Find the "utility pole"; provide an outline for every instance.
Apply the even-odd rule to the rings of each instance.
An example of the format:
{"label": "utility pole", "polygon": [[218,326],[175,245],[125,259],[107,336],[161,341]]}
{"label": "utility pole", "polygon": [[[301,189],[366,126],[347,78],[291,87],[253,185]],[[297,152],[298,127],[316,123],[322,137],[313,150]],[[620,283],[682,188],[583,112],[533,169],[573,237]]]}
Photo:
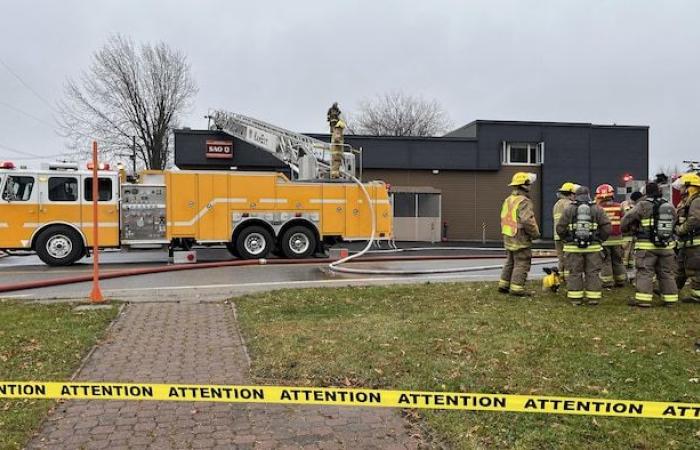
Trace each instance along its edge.
{"label": "utility pole", "polygon": [[132,170],[133,176],[136,176],[136,136],[132,136],[132,153],[130,157],[132,161]]}

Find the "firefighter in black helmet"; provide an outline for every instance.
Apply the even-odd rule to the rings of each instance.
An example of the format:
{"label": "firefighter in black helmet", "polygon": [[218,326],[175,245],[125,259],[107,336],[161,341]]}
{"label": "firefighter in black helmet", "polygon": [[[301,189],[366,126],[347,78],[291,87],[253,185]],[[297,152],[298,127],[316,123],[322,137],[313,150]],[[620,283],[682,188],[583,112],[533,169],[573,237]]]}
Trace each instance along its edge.
{"label": "firefighter in black helmet", "polygon": [[556,227],[556,231],[564,241],[564,249],[569,276],[567,280],[567,296],[573,305],[585,304],[592,305],[597,305],[602,296],[602,283],[600,277],[600,272],[602,268],[602,242],[608,239],[611,229],[611,222],[604,210],[591,201],[590,192],[587,187],[581,186],[576,191],[575,201],[565,209]]}
{"label": "firefighter in black helmet", "polygon": [[629,306],[651,307],[653,299],[653,279],[655,275],[659,284],[662,299],[665,306],[674,306],[678,300],[678,290],[675,278],[677,269],[674,249],[675,245],[673,234],[673,228],[676,218],[676,212],[672,205],[663,198],[658,183],[651,182],[646,184],[643,198],[622,219],[621,227],[623,232],[633,232],[637,239],[635,246],[636,276],[636,293],[634,298],[629,301]]}

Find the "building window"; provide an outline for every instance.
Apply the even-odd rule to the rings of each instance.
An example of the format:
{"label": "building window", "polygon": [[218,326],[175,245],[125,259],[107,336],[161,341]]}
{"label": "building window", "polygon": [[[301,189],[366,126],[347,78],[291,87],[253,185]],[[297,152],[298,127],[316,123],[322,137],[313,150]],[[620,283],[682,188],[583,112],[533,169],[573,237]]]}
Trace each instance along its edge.
{"label": "building window", "polygon": [[505,142],[504,140],[502,150],[502,165],[541,165],[544,161],[544,142],[534,143],[525,143]]}
{"label": "building window", "polygon": [[50,177],[48,181],[48,199],[51,201],[68,201],[72,202],[78,200],[78,182],[77,178],[69,177]]}
{"label": "building window", "polygon": [[394,193],[393,196],[394,213],[394,217],[416,217],[416,194],[412,193]]}

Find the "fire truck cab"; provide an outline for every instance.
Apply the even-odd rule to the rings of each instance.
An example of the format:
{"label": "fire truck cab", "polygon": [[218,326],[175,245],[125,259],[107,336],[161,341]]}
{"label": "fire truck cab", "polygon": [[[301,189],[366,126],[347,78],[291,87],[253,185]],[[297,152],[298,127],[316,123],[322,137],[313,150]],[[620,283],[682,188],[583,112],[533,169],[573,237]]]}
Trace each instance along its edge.
{"label": "fire truck cab", "polygon": [[[71,264],[86,255],[88,247],[92,245],[92,171],[79,171],[77,165],[55,163],[43,170],[15,169],[13,163],[5,163],[0,166],[0,249],[12,249],[35,250],[43,262],[52,265],[64,265]],[[100,233],[100,247],[120,247],[119,228],[119,176],[117,172],[100,171],[98,179],[99,189],[98,218]]]}

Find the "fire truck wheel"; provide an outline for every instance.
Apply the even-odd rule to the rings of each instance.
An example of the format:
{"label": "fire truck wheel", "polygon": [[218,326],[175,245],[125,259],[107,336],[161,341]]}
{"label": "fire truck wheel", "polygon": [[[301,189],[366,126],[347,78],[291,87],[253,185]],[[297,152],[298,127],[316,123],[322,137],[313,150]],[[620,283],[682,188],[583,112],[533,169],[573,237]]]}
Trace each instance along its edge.
{"label": "fire truck wheel", "polygon": [[48,265],[53,266],[64,266],[71,265],[85,254],[83,242],[82,238],[76,230],[67,226],[53,226],[41,232],[36,240],[35,249],[37,254],[42,261]]}
{"label": "fire truck wheel", "polygon": [[241,231],[236,240],[236,249],[241,259],[246,259],[265,258],[274,246],[274,239],[267,229],[260,226],[252,225]]}
{"label": "fire truck wheel", "polygon": [[309,228],[302,226],[293,226],[284,232],[281,241],[281,246],[283,254],[288,258],[308,258],[314,253],[317,244],[315,235]]}

